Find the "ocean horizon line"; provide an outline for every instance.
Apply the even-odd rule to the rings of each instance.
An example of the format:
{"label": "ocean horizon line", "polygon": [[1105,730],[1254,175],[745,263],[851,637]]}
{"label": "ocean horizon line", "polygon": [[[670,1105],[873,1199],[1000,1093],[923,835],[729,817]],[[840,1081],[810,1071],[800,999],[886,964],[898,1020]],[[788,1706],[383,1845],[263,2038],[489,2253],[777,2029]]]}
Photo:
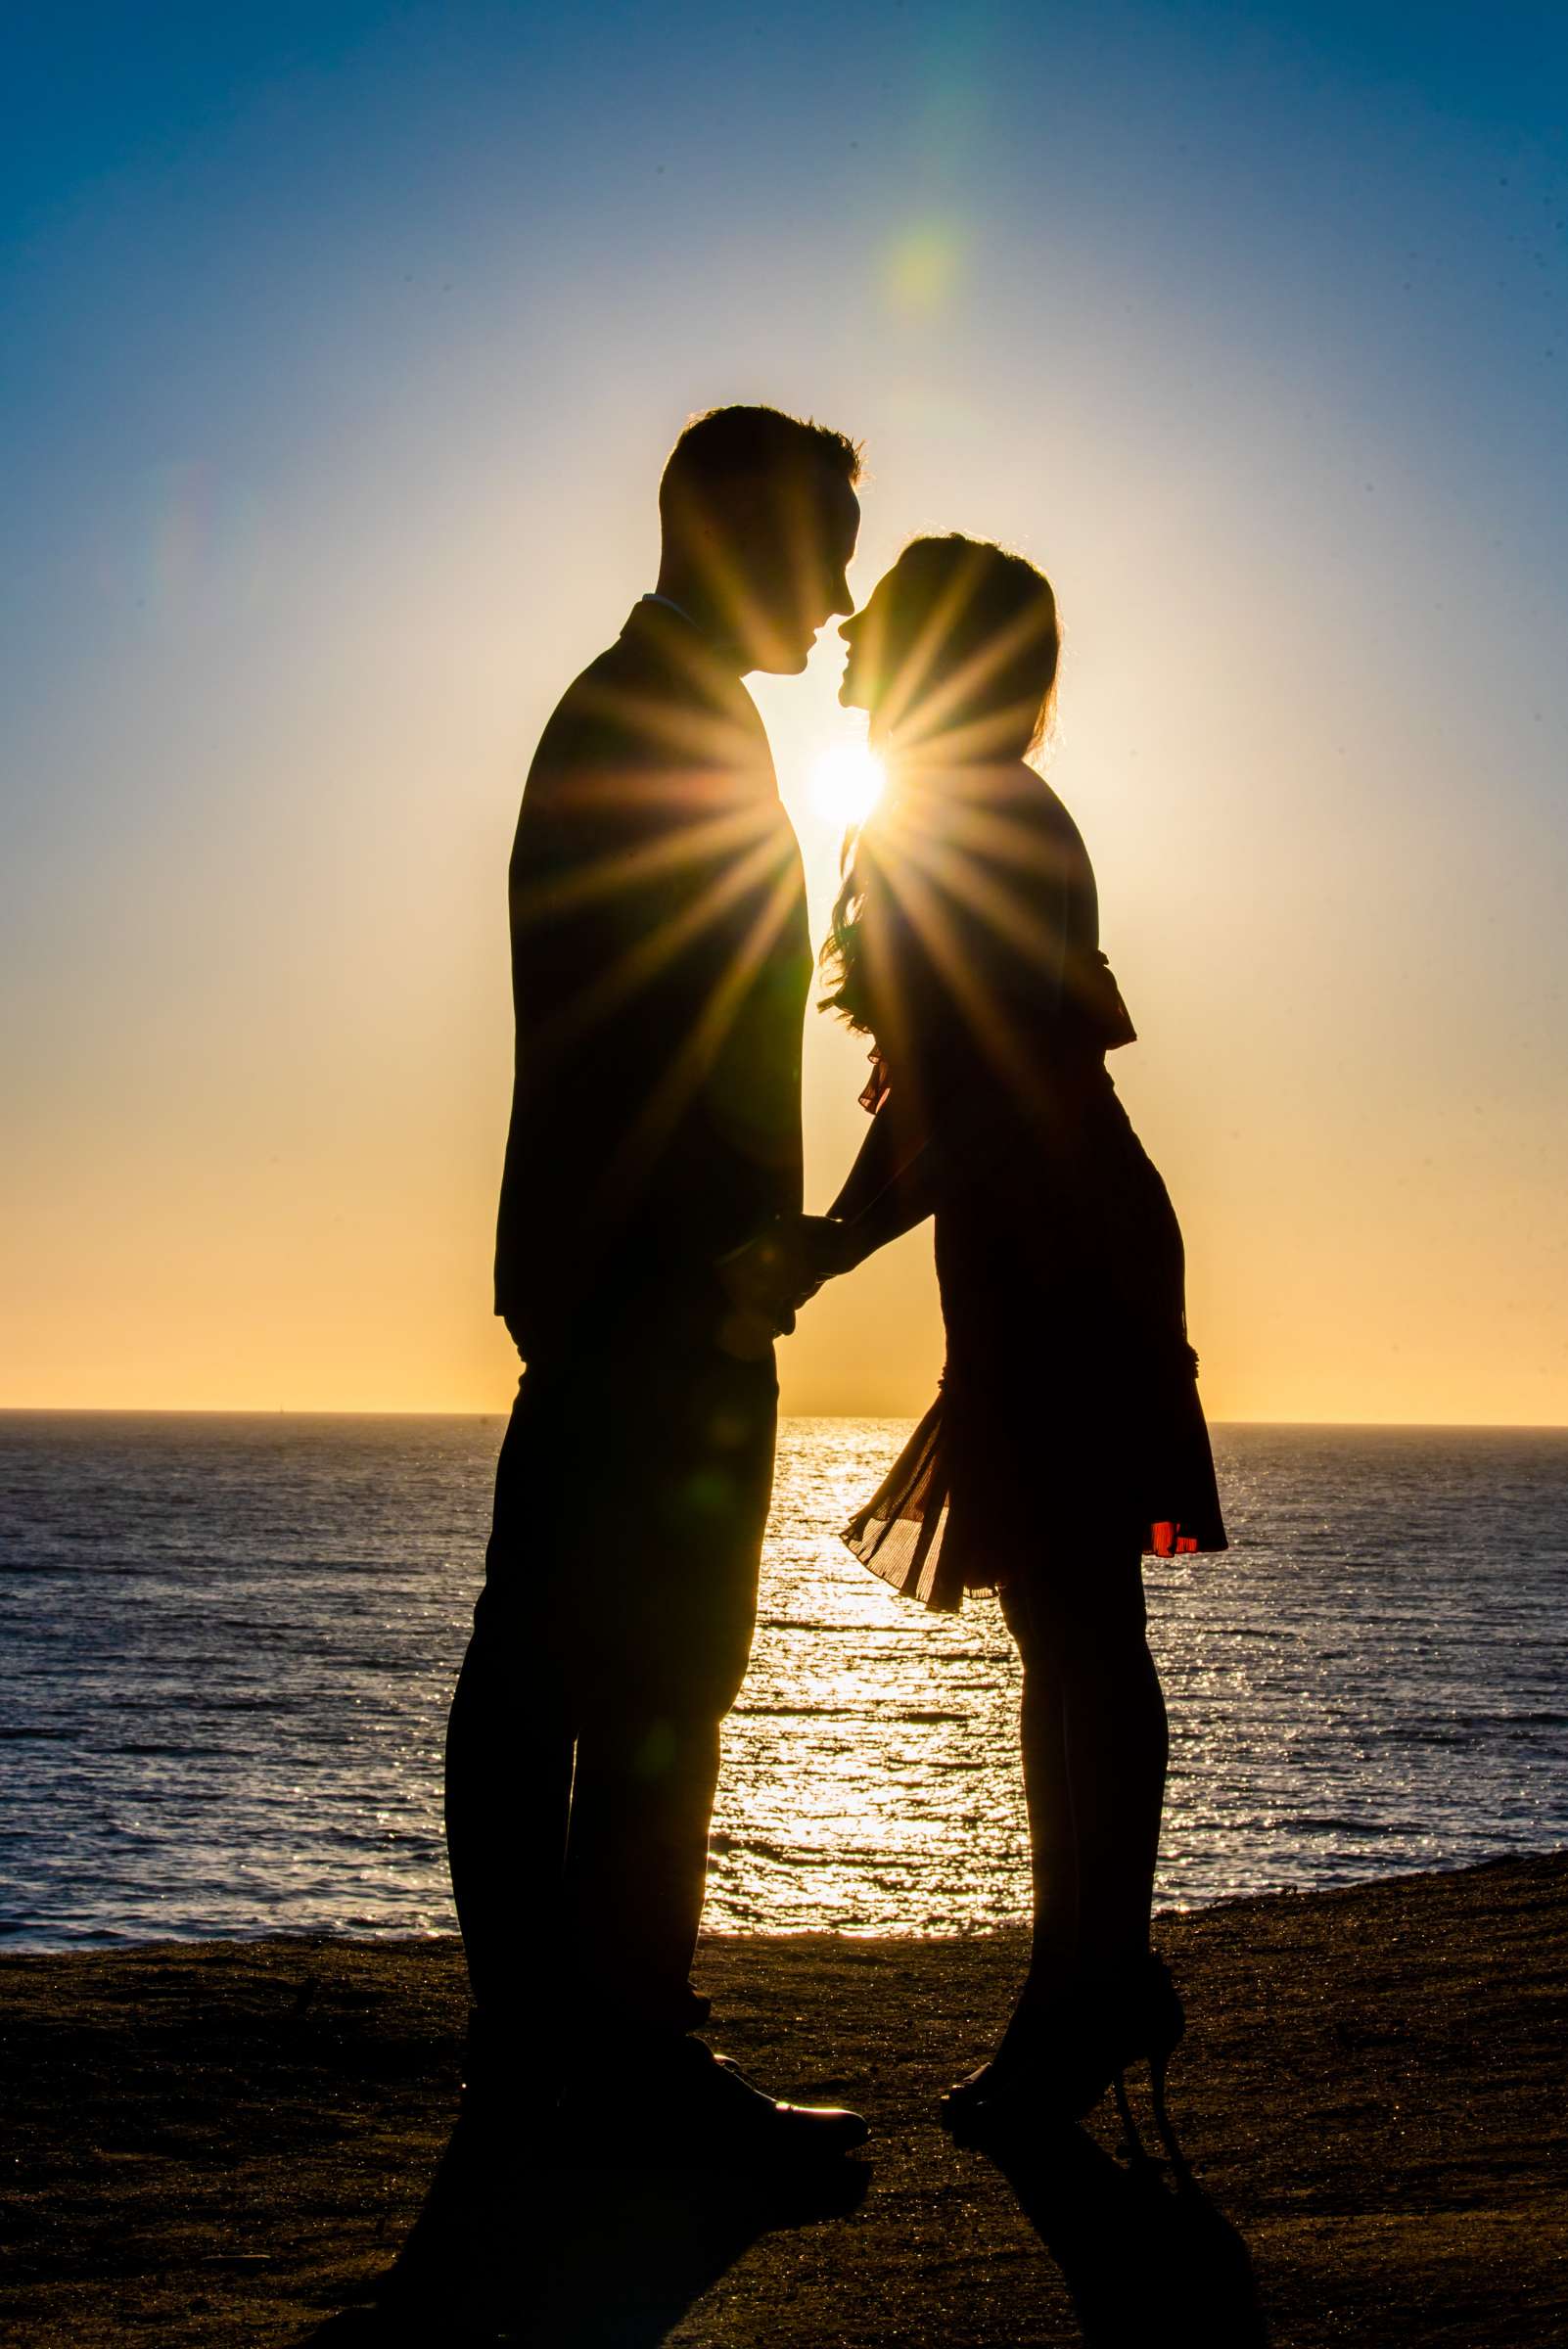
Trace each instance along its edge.
{"label": "ocean horizon line", "polygon": [[[510,1400],[491,1408],[459,1409],[418,1406],[223,1405],[198,1405],[0,1404],[0,1420],[48,1417],[253,1419],[466,1421],[507,1418]],[[1261,1416],[1211,1416],[1210,1427],[1323,1431],[1568,1435],[1568,1423],[1479,1419],[1274,1417]],[[857,1410],[781,1410],[780,1419],[796,1421],[915,1420],[920,1412],[868,1408]]]}

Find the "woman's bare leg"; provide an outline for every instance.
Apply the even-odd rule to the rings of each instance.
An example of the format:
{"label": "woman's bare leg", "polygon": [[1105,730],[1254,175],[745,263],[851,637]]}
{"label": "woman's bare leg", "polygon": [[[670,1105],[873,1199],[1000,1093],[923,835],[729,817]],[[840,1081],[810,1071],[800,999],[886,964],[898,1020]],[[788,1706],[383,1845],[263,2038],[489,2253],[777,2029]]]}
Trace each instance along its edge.
{"label": "woman's bare leg", "polygon": [[1168,1720],[1158,1672],[1140,1629],[1135,1637],[1091,1638],[1065,1681],[1066,1747],[1078,1869],[1078,1963],[1081,1970],[1097,1974],[1146,1957],[1169,1750]]}
{"label": "woman's bare leg", "polygon": [[1169,1747],[1168,1720],[1158,1674],[1145,1637],[1139,1557],[1132,1551],[1083,1568],[1072,1590],[1053,1594],[1018,1583],[1006,1593],[1006,1614],[1024,1659],[1025,1684],[1021,1728],[1035,1892],[1035,1951],[1032,1974],[1043,1988],[1065,1971],[1103,1970],[1146,1954]]}
{"label": "woman's bare leg", "polygon": [[1030,1836],[1033,1894],[1033,1937],[1027,1997],[1047,1996],[1072,1974],[1077,1952],[1079,1901],[1077,1841],[1069,1773],[1062,1688],[1056,1675],[1041,1658],[1025,1668],[1020,1718],[1024,1784]]}

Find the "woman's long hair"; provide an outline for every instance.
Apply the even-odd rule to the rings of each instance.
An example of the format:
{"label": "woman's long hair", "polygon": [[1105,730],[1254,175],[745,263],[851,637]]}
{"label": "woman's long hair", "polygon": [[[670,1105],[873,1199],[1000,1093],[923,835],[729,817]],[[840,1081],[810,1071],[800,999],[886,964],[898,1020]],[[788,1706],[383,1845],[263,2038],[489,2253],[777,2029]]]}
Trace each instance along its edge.
{"label": "woman's long hair", "polygon": [[[903,550],[887,581],[892,591],[884,674],[875,680],[872,727],[889,768],[885,808],[898,801],[900,765],[934,780],[942,770],[1026,760],[1038,747],[1049,719],[1059,663],[1060,632],[1054,594],[1047,578],[1024,558],[956,533],[914,540]],[[843,878],[820,961],[831,989],[818,1007],[837,1011],[854,1031],[869,1032],[872,1023],[860,948],[868,830],[875,841],[876,815],[847,845]]]}

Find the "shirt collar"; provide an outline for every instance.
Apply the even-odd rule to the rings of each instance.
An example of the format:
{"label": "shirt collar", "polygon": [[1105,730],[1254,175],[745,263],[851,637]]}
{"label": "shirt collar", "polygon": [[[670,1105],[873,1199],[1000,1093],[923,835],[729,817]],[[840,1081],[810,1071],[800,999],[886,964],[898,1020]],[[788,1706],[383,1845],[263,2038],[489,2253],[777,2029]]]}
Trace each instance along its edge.
{"label": "shirt collar", "polygon": [[648,591],[640,600],[644,603],[657,604],[674,613],[684,621],[700,635],[705,635],[704,631],[688,611],[673,599],[658,591]]}

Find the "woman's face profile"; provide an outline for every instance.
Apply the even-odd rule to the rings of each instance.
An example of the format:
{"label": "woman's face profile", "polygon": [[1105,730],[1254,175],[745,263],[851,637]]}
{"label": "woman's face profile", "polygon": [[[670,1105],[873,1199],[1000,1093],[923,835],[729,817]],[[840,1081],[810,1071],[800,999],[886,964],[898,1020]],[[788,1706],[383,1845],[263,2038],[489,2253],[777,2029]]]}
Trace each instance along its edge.
{"label": "woman's face profile", "polygon": [[841,623],[848,658],[839,693],[840,705],[868,712],[872,744],[898,743],[903,753],[983,760],[1025,757],[1054,677],[1057,642],[1053,601],[1048,583],[1029,566],[991,547],[955,538],[914,542],[878,583],[863,609]]}
{"label": "woman's face profile", "polygon": [[901,587],[899,565],[879,581],[866,605],[841,623],[839,632],[849,651],[838,698],[842,707],[863,709],[876,718],[899,688],[906,699],[910,683],[904,675],[916,631],[910,607],[913,600]]}

